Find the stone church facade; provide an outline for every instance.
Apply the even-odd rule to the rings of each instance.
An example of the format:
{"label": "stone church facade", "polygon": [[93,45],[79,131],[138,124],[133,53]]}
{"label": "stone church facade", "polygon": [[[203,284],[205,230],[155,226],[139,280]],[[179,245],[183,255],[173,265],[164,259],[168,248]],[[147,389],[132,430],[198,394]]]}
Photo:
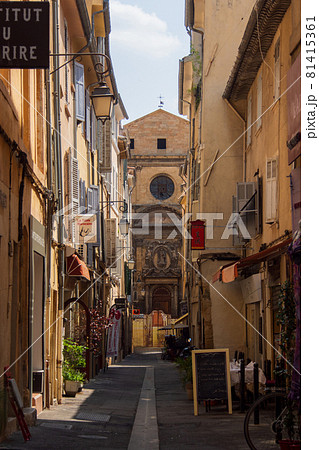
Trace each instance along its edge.
{"label": "stone church facade", "polygon": [[183,179],[181,175],[185,160],[189,143],[189,126],[188,121],[163,110],[159,109],[126,125],[131,141],[131,157],[128,170],[134,170],[136,179],[136,185],[132,193],[133,228],[132,243],[136,263],[135,267],[133,289],[132,295],[134,308],[139,309],[141,314],[150,314],[154,311],[161,311],[175,319],[186,312],[182,297],[181,265],[182,234],[176,226],[182,217],[182,210],[180,200],[183,190]]}

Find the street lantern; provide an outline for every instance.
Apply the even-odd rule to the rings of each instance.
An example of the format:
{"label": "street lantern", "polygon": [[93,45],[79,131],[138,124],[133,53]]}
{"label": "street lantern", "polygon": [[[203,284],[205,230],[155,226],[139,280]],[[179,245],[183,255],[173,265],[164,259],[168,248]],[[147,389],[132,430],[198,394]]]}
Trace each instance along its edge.
{"label": "street lantern", "polygon": [[111,111],[111,107],[114,101],[114,96],[111,92],[109,88],[105,83],[101,83],[100,85],[93,90],[91,94],[91,98],[93,106],[97,119],[105,123],[106,120],[110,118]]}
{"label": "street lantern", "polygon": [[125,215],[123,215],[119,223],[119,226],[120,232],[123,236],[128,235],[129,227],[129,223]]}
{"label": "street lantern", "polygon": [[133,270],[135,266],[135,261],[131,258],[127,263],[127,265],[129,270]]}

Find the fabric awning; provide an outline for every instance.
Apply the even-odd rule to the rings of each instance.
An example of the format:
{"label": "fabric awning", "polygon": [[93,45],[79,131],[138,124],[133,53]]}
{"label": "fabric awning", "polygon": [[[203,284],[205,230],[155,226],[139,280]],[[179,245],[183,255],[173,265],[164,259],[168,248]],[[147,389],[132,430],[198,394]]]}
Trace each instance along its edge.
{"label": "fabric awning", "polygon": [[237,261],[236,263],[223,269],[222,272],[222,282],[227,283],[234,281],[238,276],[238,270],[237,268],[239,263]]}
{"label": "fabric awning", "polygon": [[292,237],[275,245],[255,254],[249,256],[245,258],[240,260],[239,263],[238,268],[244,268],[263,261],[269,257],[273,257],[277,254],[279,255],[281,253],[289,246],[292,241]]}
{"label": "fabric awning", "polygon": [[85,278],[90,281],[90,276],[88,268],[84,262],[75,254],[70,255],[72,256],[67,257],[67,274],[68,276],[81,277]]}
{"label": "fabric awning", "polygon": [[212,282],[221,281],[227,283],[234,281],[238,276],[238,269],[242,269],[259,263],[265,260],[270,257],[274,257],[281,254],[282,252],[286,250],[292,241],[292,237],[271,247],[242,259],[234,264],[222,266],[218,270],[212,277]]}
{"label": "fabric awning", "polygon": [[221,266],[215,274],[214,272],[212,279],[212,283],[215,283],[217,281],[221,281],[222,273],[223,266]]}

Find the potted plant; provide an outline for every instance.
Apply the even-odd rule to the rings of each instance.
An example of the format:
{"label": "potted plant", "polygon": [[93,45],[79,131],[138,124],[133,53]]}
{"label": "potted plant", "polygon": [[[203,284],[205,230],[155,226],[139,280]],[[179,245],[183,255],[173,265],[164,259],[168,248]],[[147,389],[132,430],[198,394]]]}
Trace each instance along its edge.
{"label": "potted plant", "polygon": [[62,373],[65,385],[64,384],[65,391],[67,396],[75,396],[83,384],[84,380],[84,376],[79,369],[86,366],[85,357],[84,359],[85,346],[80,345],[70,339],[64,339],[63,346],[63,358]]}
{"label": "potted plant", "polygon": [[192,358],[193,357],[189,356],[185,358],[177,358],[176,363],[178,366],[182,376],[182,381],[183,385],[187,392],[188,399],[191,400],[193,399],[193,379],[192,362]]}

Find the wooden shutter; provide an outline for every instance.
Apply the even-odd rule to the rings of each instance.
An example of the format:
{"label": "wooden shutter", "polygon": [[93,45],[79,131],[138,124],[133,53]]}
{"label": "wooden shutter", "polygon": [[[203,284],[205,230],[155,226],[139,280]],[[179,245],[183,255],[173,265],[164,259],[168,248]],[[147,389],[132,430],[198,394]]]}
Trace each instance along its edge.
{"label": "wooden shutter", "polygon": [[76,118],[81,121],[85,121],[85,99],[84,76],[84,67],[83,65],[76,62],[74,62],[75,85],[76,93],[75,91],[76,103]]}
{"label": "wooden shutter", "polygon": [[251,238],[255,237],[257,230],[257,223],[258,219],[257,208],[257,195],[256,186],[255,182],[244,182],[242,183],[237,183],[237,209],[242,219]]}
{"label": "wooden shutter", "polygon": [[266,161],[266,223],[272,223],[276,220],[277,216],[277,159],[271,159]]}
{"label": "wooden shutter", "polygon": [[96,214],[97,228],[97,242],[94,244],[92,245],[99,247],[100,245],[100,221],[99,194],[99,187],[97,186],[91,186],[91,187],[93,191],[93,212],[97,213]]}
{"label": "wooden shutter", "polygon": [[[244,207],[247,203],[250,198],[252,197],[256,190],[254,182],[243,182],[241,183],[237,183],[237,198],[238,212],[240,212]],[[247,209],[249,208],[244,208]]]}
{"label": "wooden shutter", "polygon": [[91,113],[90,97],[88,92],[86,89],[85,94],[85,137],[89,144],[91,143],[91,116],[90,111]]}
{"label": "wooden shutter", "polygon": [[86,201],[86,196],[85,181],[80,179],[80,210],[81,214],[83,214],[85,213]]}
{"label": "wooden shutter", "polygon": [[94,185],[91,185],[90,187],[92,191],[93,194],[92,199],[92,211],[93,213],[97,213],[99,210],[99,187]]}
{"label": "wooden shutter", "polygon": [[68,182],[69,192],[68,191],[69,197],[69,240],[74,243],[75,241],[75,219],[78,214],[79,210],[79,201],[80,203],[79,194],[79,177],[78,160],[73,157],[71,153],[69,153],[69,178]]}
{"label": "wooden shutter", "polygon": [[252,126],[251,128],[252,122],[252,98],[251,94],[248,98],[247,111],[247,148],[251,143],[251,136]]}
{"label": "wooden shutter", "polygon": [[92,213],[93,207],[93,192],[91,188],[91,187],[87,189],[87,214]]}
{"label": "wooden shutter", "polygon": [[98,146],[100,165],[100,169],[101,173],[107,173],[111,172],[111,167],[112,169],[111,162],[111,125],[108,119],[103,125],[102,122],[98,121]]}
{"label": "wooden shutter", "polygon": [[[243,245],[244,242],[242,236],[239,231],[237,226],[236,223],[233,222],[233,227],[237,229],[238,234],[236,235],[234,231],[232,236],[233,238],[233,244],[235,247],[238,246]],[[238,207],[237,198],[236,196],[232,196],[232,212],[234,213],[238,213]]]}
{"label": "wooden shutter", "polygon": [[106,219],[105,223],[106,225],[106,263],[108,267],[112,265],[116,260],[116,221],[115,217],[110,219]]}
{"label": "wooden shutter", "polygon": [[97,148],[97,141],[96,143],[97,138],[96,135],[97,121],[93,107],[91,109],[91,148],[93,152],[95,152]]}
{"label": "wooden shutter", "polygon": [[99,186],[92,185],[87,189],[88,209],[88,213],[96,214],[97,230],[97,243],[87,243],[87,261],[89,265],[93,265],[94,260],[95,248],[100,246],[100,224],[99,201]]}

